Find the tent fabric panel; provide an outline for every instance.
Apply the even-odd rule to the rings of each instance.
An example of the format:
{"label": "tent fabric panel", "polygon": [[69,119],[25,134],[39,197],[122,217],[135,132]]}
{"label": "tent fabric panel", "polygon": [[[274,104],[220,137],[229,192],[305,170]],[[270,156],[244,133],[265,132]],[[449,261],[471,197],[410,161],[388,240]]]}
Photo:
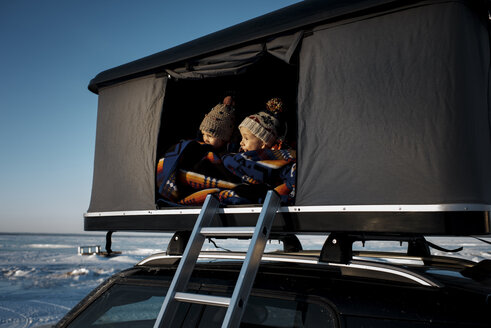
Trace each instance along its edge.
{"label": "tent fabric panel", "polygon": [[233,50],[190,62],[188,62],[186,66],[179,67],[174,69],[167,69],[166,72],[174,78],[185,79],[199,79],[201,78],[235,74],[241,71],[246,67],[252,64],[258,60],[262,54],[263,50],[262,44],[255,44],[252,45]]}
{"label": "tent fabric panel", "polygon": [[327,25],[316,28],[312,35],[303,39],[300,55],[298,102],[298,165],[296,205],[389,204],[491,203],[490,176],[491,156],[488,102],[489,43],[486,22],[461,2],[450,2],[418,7],[339,25]]}
{"label": "tent fabric panel", "polygon": [[156,146],[165,89],[167,79],[149,76],[101,89],[99,96],[95,158],[92,194],[89,212],[129,210],[155,209],[155,178]]}
{"label": "tent fabric panel", "polygon": [[199,79],[213,77],[239,74],[246,70],[249,66],[257,62],[265,53],[269,53],[283,61],[289,63],[303,36],[303,31],[281,36],[264,43],[256,43],[203,58],[187,62],[186,65],[171,69],[166,69],[166,72],[171,76],[178,79]]}
{"label": "tent fabric panel", "polygon": [[296,33],[278,37],[273,39],[266,43],[266,48],[269,53],[281,60],[287,63],[290,63],[293,55],[294,54],[302,39],[304,34],[303,30]]}

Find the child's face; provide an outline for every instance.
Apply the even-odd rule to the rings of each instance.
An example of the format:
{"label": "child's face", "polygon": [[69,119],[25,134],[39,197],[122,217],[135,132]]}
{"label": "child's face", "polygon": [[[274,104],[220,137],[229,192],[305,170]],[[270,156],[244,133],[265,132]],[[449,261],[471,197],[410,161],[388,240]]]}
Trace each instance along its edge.
{"label": "child's face", "polygon": [[205,132],[202,131],[203,137],[203,141],[207,144],[211,145],[213,148],[218,149],[224,146],[226,142],[225,141],[225,140],[211,136],[209,133]]}
{"label": "child's face", "polygon": [[243,151],[249,151],[263,149],[266,147],[265,142],[253,135],[250,130],[244,127],[240,127],[240,132],[242,136],[242,141],[241,139],[240,145]]}

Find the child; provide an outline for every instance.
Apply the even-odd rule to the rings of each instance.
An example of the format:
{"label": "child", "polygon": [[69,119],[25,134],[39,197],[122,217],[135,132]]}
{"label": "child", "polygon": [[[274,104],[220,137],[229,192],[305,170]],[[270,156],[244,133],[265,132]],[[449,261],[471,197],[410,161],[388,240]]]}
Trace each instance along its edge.
{"label": "child", "polygon": [[233,106],[234,104],[232,97],[228,96],[224,98],[223,103],[215,106],[204,118],[200,126],[200,130],[203,136],[204,143],[211,145],[216,150],[222,150],[230,141],[234,132],[235,122],[235,110]]}
{"label": "child", "polygon": [[[293,204],[295,195],[296,171],[296,151],[292,149],[282,149],[283,137],[286,133],[286,125],[282,125],[278,117],[283,109],[283,102],[278,98],[273,98],[266,103],[267,110],[246,117],[238,127],[243,138],[240,144],[242,152],[237,154],[229,154],[221,157],[225,168],[241,179],[243,183],[232,190],[234,194],[231,200],[237,203],[241,201],[245,203],[262,203],[267,190],[272,188],[280,195],[283,204]],[[222,203],[227,204],[228,199],[219,198]]]}
{"label": "child", "polygon": [[273,98],[266,103],[267,110],[246,117],[239,126],[239,128],[242,138],[240,144],[242,151],[246,152],[255,150],[268,149],[281,149],[282,137],[279,135],[283,132],[284,128],[277,116],[283,111],[283,104],[280,98]]}

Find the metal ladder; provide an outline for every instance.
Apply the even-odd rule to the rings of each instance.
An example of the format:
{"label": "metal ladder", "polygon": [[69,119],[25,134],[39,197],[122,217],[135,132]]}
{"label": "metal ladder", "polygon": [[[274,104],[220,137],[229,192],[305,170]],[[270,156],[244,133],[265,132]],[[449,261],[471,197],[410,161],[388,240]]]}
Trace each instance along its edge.
{"label": "metal ladder", "polygon": [[[171,327],[179,302],[197,303],[228,308],[221,327],[239,327],[252,287],[270,232],[273,221],[280,204],[280,199],[277,193],[270,190],[267,194],[262,209],[255,227],[209,227],[215,214],[218,210],[219,201],[210,195],[207,196],[175,274],[153,328]],[[231,298],[225,297],[187,293],[185,291],[203,244],[207,237],[251,237],[251,241]]]}

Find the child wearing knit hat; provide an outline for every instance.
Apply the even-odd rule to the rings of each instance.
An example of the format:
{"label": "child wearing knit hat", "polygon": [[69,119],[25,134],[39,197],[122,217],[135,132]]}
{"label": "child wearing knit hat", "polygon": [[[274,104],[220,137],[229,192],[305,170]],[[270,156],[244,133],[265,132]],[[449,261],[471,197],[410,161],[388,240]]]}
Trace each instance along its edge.
{"label": "child wearing knit hat", "polygon": [[224,97],[223,103],[215,106],[205,117],[200,126],[200,130],[203,136],[203,141],[216,149],[220,149],[227,145],[227,144],[231,139],[233,134],[235,123],[235,115],[234,102],[231,96]]}
{"label": "child wearing knit hat", "polygon": [[271,148],[276,144],[281,143],[281,132],[282,126],[278,116],[283,111],[283,102],[278,98],[271,98],[266,104],[267,110],[246,117],[239,126],[239,128],[242,138],[240,144],[242,151],[250,151]]}

